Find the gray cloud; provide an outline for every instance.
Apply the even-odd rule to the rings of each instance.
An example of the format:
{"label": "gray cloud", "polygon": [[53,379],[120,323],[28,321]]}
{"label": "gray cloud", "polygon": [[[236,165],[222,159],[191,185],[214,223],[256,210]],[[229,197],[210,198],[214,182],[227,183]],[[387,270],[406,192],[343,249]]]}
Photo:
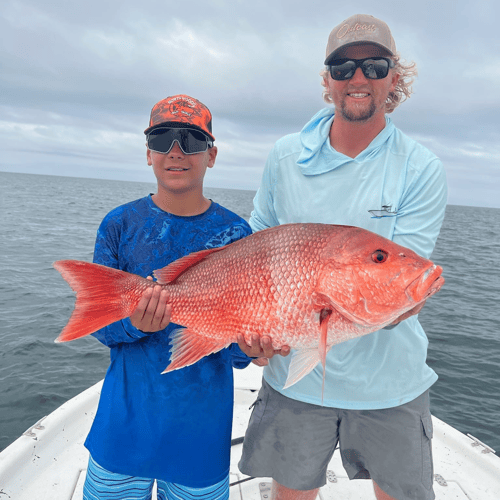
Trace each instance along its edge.
{"label": "gray cloud", "polygon": [[[267,154],[278,137],[298,130],[322,106],[320,73],[328,34],[335,25],[355,12],[349,5],[333,6],[326,1],[205,1],[195,0],[186,5],[171,1],[151,1],[138,7],[133,1],[112,2],[22,1],[7,0],[0,14],[1,76],[0,85],[0,169],[4,170],[153,181],[145,160],[143,132],[153,103],[169,95],[186,92],[205,102],[212,109],[219,153],[216,166],[207,177],[207,185],[256,189]],[[500,143],[498,82],[500,74],[499,38],[495,24],[500,8],[493,0],[467,4],[466,0],[401,4],[360,0],[355,9],[382,18],[390,25],[399,50],[406,59],[417,61],[419,72],[414,95],[391,115],[398,127],[433,150],[444,161],[450,186],[450,203],[500,207],[495,193],[499,191]]]}

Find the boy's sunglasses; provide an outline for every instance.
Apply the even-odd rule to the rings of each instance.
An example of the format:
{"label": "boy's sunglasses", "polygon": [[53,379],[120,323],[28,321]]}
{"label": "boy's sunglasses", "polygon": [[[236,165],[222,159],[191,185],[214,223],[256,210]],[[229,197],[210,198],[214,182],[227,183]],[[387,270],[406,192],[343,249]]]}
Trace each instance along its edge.
{"label": "boy's sunglasses", "polygon": [[147,137],[147,145],[150,150],[158,153],[167,154],[172,148],[176,140],[184,154],[195,154],[207,151],[208,148],[213,146],[213,141],[206,135],[202,132],[196,129],[186,128],[172,128],[157,128],[150,132]]}
{"label": "boy's sunglasses", "polygon": [[329,69],[332,79],[340,81],[349,79],[353,77],[357,68],[360,67],[365,77],[369,79],[382,79],[387,76],[390,68],[394,67],[394,62],[391,58],[375,57],[360,59],[343,59],[332,61],[333,64],[329,64]]}

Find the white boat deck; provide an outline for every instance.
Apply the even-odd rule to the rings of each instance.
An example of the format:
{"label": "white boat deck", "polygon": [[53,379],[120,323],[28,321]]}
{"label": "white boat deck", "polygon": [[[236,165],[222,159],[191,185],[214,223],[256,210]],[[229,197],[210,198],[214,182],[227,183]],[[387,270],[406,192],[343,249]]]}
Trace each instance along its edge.
{"label": "white boat deck", "polygon": [[[0,454],[0,500],[81,500],[88,455],[83,443],[92,423],[101,388],[101,381],[64,404],[51,414],[42,419]],[[476,442],[433,416],[434,432],[433,446],[436,500],[500,500],[500,459],[485,445]],[[375,500],[370,480],[349,481],[341,463],[340,454],[336,452],[329,465],[329,480],[319,493],[320,499],[350,500]],[[235,370],[235,413],[232,438],[243,437],[250,414],[249,407],[257,397],[256,391],[260,386],[261,369],[251,364],[246,370]],[[271,479],[267,478],[257,478],[231,486],[231,500],[269,500]],[[237,468],[242,444],[232,446],[230,483],[247,478]]]}

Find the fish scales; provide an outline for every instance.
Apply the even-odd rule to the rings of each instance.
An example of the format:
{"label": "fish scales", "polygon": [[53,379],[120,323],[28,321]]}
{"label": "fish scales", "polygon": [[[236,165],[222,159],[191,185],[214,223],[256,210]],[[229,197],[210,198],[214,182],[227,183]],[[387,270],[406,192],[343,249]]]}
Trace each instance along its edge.
{"label": "fish scales", "polygon": [[[317,325],[313,325],[304,317],[312,312],[309,296],[321,264],[320,253],[327,243],[326,228],[316,227],[314,231],[302,231],[290,226],[289,231],[273,231],[271,235],[256,233],[248,245],[245,239],[230,245],[227,252],[216,252],[185,272],[171,285],[172,321],[179,324],[189,326],[208,338],[223,339],[235,339],[235,332],[242,332],[248,340],[253,333],[271,335],[275,349],[285,344],[299,346],[307,342],[313,346],[317,335]],[[309,339],[306,335],[312,335],[313,339]]]}

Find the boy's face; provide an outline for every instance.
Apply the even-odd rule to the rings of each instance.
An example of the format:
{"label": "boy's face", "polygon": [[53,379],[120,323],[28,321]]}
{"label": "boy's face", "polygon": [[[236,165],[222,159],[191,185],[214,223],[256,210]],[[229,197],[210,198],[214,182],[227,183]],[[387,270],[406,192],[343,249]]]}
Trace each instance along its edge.
{"label": "boy's face", "polygon": [[171,149],[167,154],[160,153],[147,149],[147,157],[148,165],[151,165],[158,182],[158,190],[166,193],[185,194],[203,190],[203,181],[207,168],[212,168],[215,162],[218,149],[214,146],[206,151],[201,153],[187,155],[180,148],[176,141]]}

